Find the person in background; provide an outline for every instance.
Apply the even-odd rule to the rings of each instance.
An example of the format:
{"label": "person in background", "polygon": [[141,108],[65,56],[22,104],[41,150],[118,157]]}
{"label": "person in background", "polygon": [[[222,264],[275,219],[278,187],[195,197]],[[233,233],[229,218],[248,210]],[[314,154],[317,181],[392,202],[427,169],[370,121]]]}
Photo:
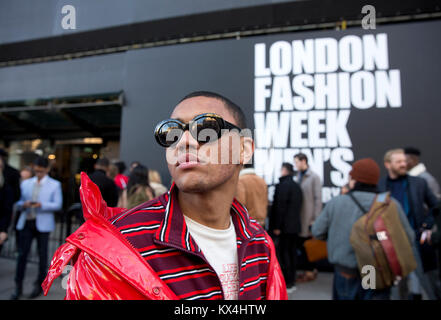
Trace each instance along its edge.
{"label": "person in background", "polygon": [[441,201],[440,201],[433,211],[434,218],[435,222],[435,227],[428,234],[428,239],[427,239],[430,244],[432,244],[440,249],[441,247]]}
{"label": "person in background", "polygon": [[281,176],[278,183],[275,188],[274,198],[270,213],[269,225],[269,229],[272,234],[280,239],[278,247],[280,261],[283,273],[285,277],[288,292],[295,290],[297,262],[297,253],[298,235],[301,229],[300,212],[302,205],[302,191],[300,185],[293,180],[294,171],[291,163],[282,163]]}
{"label": "person in background", "polygon": [[112,179],[107,176],[108,169],[110,164],[108,158],[99,158],[94,166],[95,170],[89,177],[99,188],[103,198],[106,202],[108,206],[113,207],[117,206],[119,196],[118,192],[118,188]]}
{"label": "person in background", "polygon": [[16,205],[21,212],[20,216],[17,223],[17,229],[20,230],[19,252],[17,262],[15,279],[16,287],[10,299],[15,300],[20,299],[24,279],[28,255],[34,238],[37,239],[39,259],[39,269],[38,276],[35,282],[33,290],[29,298],[34,298],[38,296],[42,293],[41,285],[46,276],[48,260],[48,249],[49,235],[55,228],[55,222],[54,213],[62,209],[62,190],[60,182],[49,177],[49,163],[47,159],[39,156],[33,163],[34,167],[35,177],[25,180],[21,184],[21,197]]}
{"label": "person in background", "polygon": [[[375,197],[378,192],[377,186],[380,176],[380,169],[377,163],[371,158],[365,158],[354,162],[350,173],[349,192],[331,199],[326,205],[312,227],[312,235],[318,239],[327,241],[328,260],[334,267],[333,296],[333,300],[388,300],[390,297],[390,288],[386,288],[381,290],[363,289],[357,261],[355,253],[350,242],[350,237],[353,225],[358,219],[368,212]],[[397,202],[398,214],[405,230],[414,248],[414,252],[417,251],[414,240],[415,236],[400,205]],[[397,201],[392,198],[392,201]]]}
{"label": "person in background", "polygon": [[436,180],[427,170],[424,164],[421,161],[420,163],[421,151],[413,147],[408,147],[404,149],[406,159],[408,175],[413,176],[419,177],[425,179],[429,187],[435,196],[441,201],[441,191],[439,183]]}
{"label": "person in background", "polygon": [[123,190],[127,188],[128,180],[129,179],[128,176],[124,175],[125,169],[126,171],[126,166],[124,162],[122,161],[118,161],[113,164],[117,167],[117,173],[115,177],[114,176],[114,181],[117,186],[120,190]]}
{"label": "person in background", "polygon": [[252,164],[245,164],[243,169],[240,171],[238,184],[236,198],[247,210],[250,217],[254,219],[263,227],[265,226],[265,221],[267,216],[268,200],[268,195],[267,186],[265,180],[257,175],[254,170]]}
{"label": "person in background", "polygon": [[13,191],[13,196],[14,202],[17,202],[20,198],[21,193],[20,186],[20,175],[19,171],[12,167],[8,164],[8,154],[5,150],[0,148],[0,157],[3,161],[3,176],[5,183],[6,184],[10,185]]}
{"label": "person in background", "polygon": [[3,186],[6,188],[3,192],[3,196],[7,198],[5,198],[4,206],[1,213],[2,225],[3,232],[0,232],[0,241],[2,244],[6,240],[8,236],[6,231],[8,230],[10,222],[12,218],[12,213],[13,207],[10,208],[9,203],[10,196],[12,198],[13,204],[20,199],[21,192],[20,187],[20,175],[19,171],[12,167],[8,165],[8,154],[5,150],[0,148],[0,160],[2,164],[0,169],[1,173],[0,174]]}
{"label": "person in background", "polygon": [[34,175],[33,171],[31,167],[32,166],[26,166],[22,168],[20,172],[21,181],[23,181],[27,179],[32,178]]}
{"label": "person in background", "polygon": [[107,175],[110,179],[114,180],[118,173],[118,169],[116,165],[112,163],[111,164],[110,162],[109,167],[107,171]]}
{"label": "person in background", "polygon": [[[20,216],[20,212],[17,208],[17,206],[13,206],[13,213],[12,215],[13,219],[13,223],[15,235],[15,244],[17,249],[19,246],[19,238],[20,240],[19,231],[16,227],[17,225],[18,220]],[[32,165],[27,165],[21,169],[20,172],[20,181],[22,182],[25,180],[32,178],[34,175],[33,168],[32,170]]]}
{"label": "person in background", "polygon": [[168,190],[162,183],[161,177],[158,171],[150,169],[149,170],[149,180],[150,186],[154,191],[155,198],[156,197],[162,195],[162,194],[167,192]]}
{"label": "person in background", "polygon": [[4,161],[0,156],[0,254],[4,243],[8,237],[8,230],[10,223],[12,215],[14,201],[13,188],[7,183],[5,181],[3,173],[4,166]]}
{"label": "person in background", "polygon": [[[432,227],[434,222],[431,210],[437,206],[437,199],[428,186],[427,182],[422,178],[407,175],[407,165],[405,153],[403,149],[393,149],[385,153],[384,160],[384,165],[387,170],[387,175],[380,180],[378,187],[380,192],[390,191],[391,195],[400,203],[405,213],[410,224],[415,232],[418,251],[422,261],[425,273],[423,277],[418,277],[417,273],[413,272],[409,275],[409,289],[406,281],[400,281],[399,292],[400,299],[422,300],[422,285],[431,299],[434,299],[439,294],[439,289],[435,280],[436,276],[436,253],[433,248],[427,242],[420,243],[420,239],[423,240],[422,235],[427,233]],[[393,296],[399,294],[394,291]],[[410,291],[409,296],[406,291]]]}
{"label": "person in background", "polygon": [[350,190],[349,184],[345,184],[342,188],[341,186],[340,194],[342,194],[340,195],[347,194]]}
{"label": "person in background", "polygon": [[138,161],[133,161],[130,165],[130,167],[129,171],[131,172],[134,168],[140,164],[140,162]]}
{"label": "person in background", "polygon": [[123,190],[118,206],[122,208],[132,208],[138,205],[148,201],[154,198],[154,190],[149,186],[148,168],[140,164],[133,169],[129,176],[127,188]]}
{"label": "person in background", "polygon": [[294,161],[297,172],[296,181],[301,186],[303,197],[301,213],[301,231],[299,235],[300,245],[300,249],[305,262],[305,273],[299,276],[297,280],[298,282],[302,282],[314,280],[317,275],[317,271],[312,263],[309,262],[306,253],[306,251],[303,244],[306,240],[311,239],[311,232],[310,230],[311,226],[322,210],[322,184],[319,176],[311,170],[308,164],[308,159],[306,155],[302,153],[300,153],[294,156]]}
{"label": "person in background", "polygon": [[[419,177],[425,179],[430,189],[440,202],[441,200],[441,191],[440,186],[438,182],[427,170],[424,164],[420,161],[421,155],[421,151],[416,148],[412,147],[408,147],[404,149],[407,163],[408,175],[413,176]],[[438,257],[436,262],[438,270],[438,279],[432,279],[432,281],[436,281],[441,282],[441,246],[436,246],[435,250],[438,251],[437,254]]]}

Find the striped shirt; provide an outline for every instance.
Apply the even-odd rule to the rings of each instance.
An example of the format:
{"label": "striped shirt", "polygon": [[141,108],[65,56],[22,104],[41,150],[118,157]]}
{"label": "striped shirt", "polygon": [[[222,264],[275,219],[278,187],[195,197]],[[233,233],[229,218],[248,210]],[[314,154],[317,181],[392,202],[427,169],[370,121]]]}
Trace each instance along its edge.
{"label": "striped shirt", "polygon": [[[174,183],[169,191],[161,196],[134,208],[126,211],[111,219],[112,223],[138,252],[160,277],[180,299],[194,300],[199,299],[224,299],[221,282],[212,266],[208,262],[203,253],[190,234],[177,200],[177,188]],[[265,299],[269,264],[270,250],[263,228],[254,220],[250,219],[246,210],[235,198],[231,207],[231,215],[237,237],[237,244],[239,267],[239,300],[256,300]]]}

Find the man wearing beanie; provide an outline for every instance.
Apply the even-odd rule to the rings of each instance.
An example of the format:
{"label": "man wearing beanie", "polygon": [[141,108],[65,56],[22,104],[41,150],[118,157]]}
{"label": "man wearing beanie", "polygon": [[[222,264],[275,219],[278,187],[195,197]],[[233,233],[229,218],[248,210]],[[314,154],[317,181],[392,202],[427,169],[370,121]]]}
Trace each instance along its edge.
{"label": "man wearing beanie", "polygon": [[[350,243],[350,236],[353,224],[364,214],[368,212],[375,197],[377,192],[377,186],[380,176],[380,169],[376,162],[370,158],[364,158],[353,163],[352,168],[349,174],[350,178],[349,184],[350,190],[348,194],[341,195],[334,198],[328,202],[315,222],[312,226],[312,235],[318,239],[327,240],[328,259],[330,263],[334,265],[333,300],[354,300],[389,299],[390,293],[390,287],[382,290],[363,289],[361,284],[362,282],[359,272],[355,253]],[[414,234],[400,206],[397,202],[398,212],[404,228],[410,239],[414,239]],[[365,209],[362,211],[360,206]]]}

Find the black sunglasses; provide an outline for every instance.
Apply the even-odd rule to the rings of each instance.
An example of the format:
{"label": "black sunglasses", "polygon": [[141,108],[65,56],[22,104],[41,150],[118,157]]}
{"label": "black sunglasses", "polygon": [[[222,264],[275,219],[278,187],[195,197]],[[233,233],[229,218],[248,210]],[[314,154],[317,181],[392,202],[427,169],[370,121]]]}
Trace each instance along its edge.
{"label": "black sunglasses", "polygon": [[178,142],[181,138],[185,130],[189,130],[191,135],[201,144],[207,143],[219,139],[226,130],[237,129],[240,133],[241,129],[235,125],[225,120],[217,114],[211,113],[206,113],[198,115],[187,124],[184,123],[176,119],[168,119],[160,122],[156,127],[154,132],[156,140],[162,147],[169,147]]}

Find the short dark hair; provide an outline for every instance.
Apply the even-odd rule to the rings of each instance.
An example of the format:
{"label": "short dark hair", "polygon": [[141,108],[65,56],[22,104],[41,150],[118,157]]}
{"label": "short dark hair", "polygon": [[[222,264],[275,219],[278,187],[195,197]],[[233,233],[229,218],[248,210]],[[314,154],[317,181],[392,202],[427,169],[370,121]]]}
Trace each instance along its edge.
{"label": "short dark hair", "polygon": [[118,168],[118,172],[121,174],[123,174],[126,169],[126,166],[124,162],[122,161],[118,161],[113,164]]}
{"label": "short dark hair", "polygon": [[40,156],[33,161],[33,163],[34,165],[39,167],[48,168],[49,166],[49,162],[47,158]]}
{"label": "short dark hair", "polygon": [[292,164],[287,162],[283,162],[285,163],[282,163],[282,167],[287,169],[291,175],[294,174],[294,169]]}
{"label": "short dark hair", "polygon": [[418,156],[418,157],[421,156],[421,151],[419,149],[412,147],[408,147],[404,148],[404,153],[406,154]]}
{"label": "short dark hair", "polygon": [[130,165],[130,167],[132,167],[137,166],[141,164],[139,161],[132,161]]}
{"label": "short dark hair", "polygon": [[2,148],[0,148],[0,157],[4,159],[8,158],[8,152]]}
{"label": "short dark hair", "polygon": [[307,156],[303,153],[299,153],[295,155],[294,158],[296,158],[301,161],[306,161],[307,165],[308,164],[308,160]]}
{"label": "short dark hair", "polygon": [[104,158],[100,158],[96,161],[96,165],[98,165],[103,167],[107,167],[111,164],[110,163],[108,159],[103,157]]}
{"label": "short dark hair", "polygon": [[225,106],[232,115],[237,123],[237,126],[242,129],[245,129],[247,126],[246,121],[246,117],[242,109],[236,104],[229,99],[217,93],[208,91],[196,91],[187,95],[178,102],[181,102],[187,99],[195,97],[207,97],[217,99],[224,103]]}
{"label": "short dark hair", "polygon": [[148,176],[149,171],[147,167],[141,164],[140,164],[133,168],[133,169],[129,176],[127,187],[127,193],[130,194],[132,193],[134,187],[139,186],[149,186],[149,174]]}

